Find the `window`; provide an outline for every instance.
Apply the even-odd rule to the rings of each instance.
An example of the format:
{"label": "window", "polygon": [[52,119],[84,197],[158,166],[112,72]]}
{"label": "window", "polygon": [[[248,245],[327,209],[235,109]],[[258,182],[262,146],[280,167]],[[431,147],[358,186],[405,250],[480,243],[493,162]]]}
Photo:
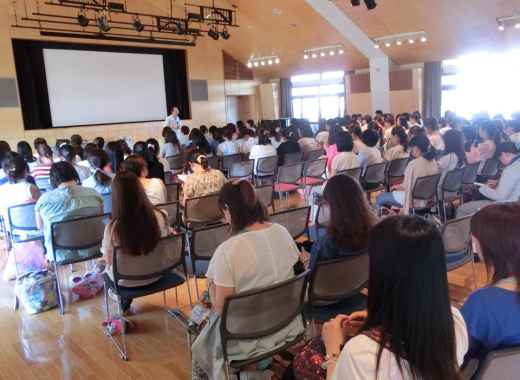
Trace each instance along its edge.
{"label": "window", "polygon": [[321,119],[328,119],[343,116],[345,109],[345,96],[344,75],[344,71],[332,71],[328,72],[299,75],[291,77],[292,89],[293,115],[296,118],[303,118],[307,119],[311,122],[317,122]]}
{"label": "window", "polygon": [[461,57],[455,60],[444,61],[442,69],[442,112],[453,111],[465,118],[470,118],[477,113],[485,112],[492,116],[499,114],[508,117],[520,109],[517,99],[518,88],[520,88],[520,50],[512,50],[507,52],[493,53],[482,52]]}

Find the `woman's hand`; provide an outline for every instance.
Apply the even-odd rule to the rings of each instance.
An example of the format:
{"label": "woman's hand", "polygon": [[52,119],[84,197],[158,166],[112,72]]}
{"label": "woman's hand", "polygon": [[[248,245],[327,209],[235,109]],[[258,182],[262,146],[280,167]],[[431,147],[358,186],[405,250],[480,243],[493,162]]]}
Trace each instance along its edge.
{"label": "woman's hand", "polygon": [[346,337],[344,334],[344,330],[343,326],[345,322],[349,320],[349,316],[345,315],[338,315],[337,317],[324,324],[322,328],[322,339],[326,348],[327,355],[334,356],[340,356],[341,348],[345,341]]}
{"label": "woman's hand", "polygon": [[367,310],[355,312],[349,315],[348,319],[343,322],[343,332],[346,337],[351,336],[355,336],[363,325],[367,317]]}
{"label": "woman's hand", "polygon": [[310,257],[311,257],[309,253],[303,247],[299,256],[299,260],[301,261],[307,271],[308,267],[309,269]]}

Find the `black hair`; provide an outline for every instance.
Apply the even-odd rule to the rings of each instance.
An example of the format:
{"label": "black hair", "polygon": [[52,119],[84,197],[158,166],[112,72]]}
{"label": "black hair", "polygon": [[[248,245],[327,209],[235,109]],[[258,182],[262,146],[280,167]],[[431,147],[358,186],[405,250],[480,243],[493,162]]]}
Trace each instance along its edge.
{"label": "black hair", "polygon": [[478,135],[477,129],[473,126],[472,125],[468,125],[463,127],[463,132],[465,140],[465,150],[466,152],[470,152],[472,146],[476,145],[476,142]]}
{"label": "black hair", "polygon": [[105,150],[108,156],[109,162],[111,164],[112,170],[115,174],[118,171],[120,166],[124,159],[124,154],[119,143],[115,141],[110,141],[107,145]]}
{"label": "black hair", "polygon": [[13,153],[8,153],[6,157],[3,161],[1,166],[5,173],[10,183],[15,183],[19,180],[24,179],[28,171],[27,164],[23,158],[19,154],[12,152]]}
{"label": "black hair", "polygon": [[100,149],[96,149],[89,154],[88,161],[91,167],[95,169],[94,177],[96,182],[103,186],[109,186],[112,180],[110,176],[103,172],[103,168],[109,164],[109,159],[108,155],[105,151]]}
{"label": "black hair", "polygon": [[99,149],[103,149],[105,144],[105,141],[103,137],[96,137],[93,141],[94,145],[95,143]]}
{"label": "black hair", "polygon": [[376,368],[379,373],[383,350],[388,349],[394,357],[401,372],[405,370],[403,360],[408,364],[412,379],[445,380],[458,380],[458,367],[456,359],[456,341],[454,323],[450,301],[446,269],[445,252],[440,231],[434,224],[421,217],[415,216],[395,216],[384,219],[371,230],[369,242],[369,273],[367,317],[361,331],[366,332],[377,331],[379,335]]}
{"label": "black hair", "polygon": [[431,130],[432,131],[438,131],[439,129],[439,127],[437,119],[433,118],[427,118],[425,122],[426,128]]}
{"label": "black hair", "polygon": [[403,148],[405,152],[408,150],[408,137],[406,131],[403,127],[398,126],[393,128],[392,127],[391,134],[392,136],[396,136],[399,138],[400,144]]}
{"label": "black hair", "polygon": [[363,133],[363,132],[360,126],[357,125],[353,127],[351,133],[360,139],[362,139]]}
{"label": "black hair", "polygon": [[146,143],[143,141],[138,141],[134,144],[133,149],[133,154],[143,156],[144,158],[144,153],[146,149]]}
{"label": "black hair", "polygon": [[421,151],[422,155],[426,160],[431,161],[437,158],[437,153],[431,144],[427,136],[423,134],[419,134],[411,139],[409,143],[409,147],[417,147]]}
{"label": "black hair", "polygon": [[362,140],[365,145],[369,147],[373,147],[376,146],[380,138],[379,134],[373,129],[369,128],[370,129],[365,130],[362,135]]}
{"label": "black hair", "polygon": [[337,142],[338,136],[343,130],[338,124],[334,123],[330,126],[328,138],[328,145],[337,145]]}
{"label": "black hair", "polygon": [[204,170],[208,170],[210,169],[209,164],[209,162],[205,153],[201,151],[194,151],[189,155],[188,160],[188,162],[192,163],[196,163],[200,165]]}
{"label": "black hair", "polygon": [[269,137],[269,133],[265,130],[261,130],[258,137],[258,145],[267,145],[271,144],[270,138]]}
{"label": "black hair", "polygon": [[36,138],[35,138],[33,142],[33,146],[36,151],[38,151],[38,146],[41,145],[47,145],[47,143],[45,139],[40,137]]}
{"label": "black hair", "polygon": [[60,155],[64,160],[68,162],[73,163],[74,160],[76,155],[76,152],[73,146],[69,144],[65,144],[60,146],[58,150]]}
{"label": "black hair", "polygon": [[185,135],[189,135],[190,131],[189,127],[184,125],[184,127],[183,125],[180,129],[181,133],[183,133]]}
{"label": "black hair", "polygon": [[209,154],[213,152],[210,145],[203,133],[199,129],[193,128],[190,133],[189,138],[192,143],[197,149],[205,154]]}
{"label": "black hair", "polygon": [[336,145],[338,152],[352,152],[354,147],[353,140],[351,134],[347,132],[342,131],[337,134],[336,141]]}
{"label": "black hair", "polygon": [[0,140],[0,165],[7,156],[7,154],[11,152],[11,149],[8,143],[7,142],[2,140],[1,142]]}
{"label": "black hair", "polygon": [[443,139],[445,146],[444,155],[454,153],[457,157],[458,161],[457,166],[460,167],[464,166],[466,163],[466,156],[464,148],[463,135],[459,130],[450,129],[443,135]]}
{"label": "black hair", "polygon": [[51,167],[49,175],[51,187],[55,190],[60,184],[71,181],[75,181],[78,185],[81,183],[78,175],[71,163],[64,161],[60,161],[62,162],[53,163]]}
{"label": "black hair", "polygon": [[31,163],[36,161],[36,159],[33,155],[33,153],[32,149],[30,145],[27,141],[19,141],[17,145],[17,153],[24,159],[26,163]]}

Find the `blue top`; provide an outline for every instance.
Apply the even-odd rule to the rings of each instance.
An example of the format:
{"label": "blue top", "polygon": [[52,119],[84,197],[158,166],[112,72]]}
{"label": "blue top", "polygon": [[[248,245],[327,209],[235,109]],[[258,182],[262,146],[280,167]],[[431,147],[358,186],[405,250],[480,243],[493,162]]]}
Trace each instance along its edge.
{"label": "blue top", "polygon": [[[76,218],[84,216],[91,216],[101,214],[103,209],[103,200],[96,190],[76,185],[60,186],[53,190],[46,192],[40,197],[35,206],[36,212],[40,214],[44,224],[44,235],[47,260],[53,261],[51,227],[52,223]],[[56,254],[57,261],[61,261],[77,255],[82,256],[86,256],[90,254],[89,252],[72,252],[59,250]]]}
{"label": "blue top", "polygon": [[520,345],[520,303],[517,293],[512,291],[492,286],[480,289],[471,294],[465,303],[461,311],[467,325],[470,342],[469,350],[467,355],[471,358],[479,358],[484,356],[490,351]]}
{"label": "blue top", "polygon": [[312,272],[314,270],[318,261],[323,261],[330,260],[353,255],[357,254],[359,252],[353,252],[349,250],[344,249],[337,246],[332,237],[327,234],[323,236],[319,237],[317,241],[313,245],[311,251],[311,256],[310,261],[309,268]]}

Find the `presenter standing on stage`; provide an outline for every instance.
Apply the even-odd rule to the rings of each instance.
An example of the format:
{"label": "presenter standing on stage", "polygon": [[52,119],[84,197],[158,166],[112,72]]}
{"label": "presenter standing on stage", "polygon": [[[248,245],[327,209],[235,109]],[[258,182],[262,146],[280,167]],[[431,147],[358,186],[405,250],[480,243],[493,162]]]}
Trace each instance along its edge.
{"label": "presenter standing on stage", "polygon": [[177,106],[173,106],[171,110],[171,114],[166,118],[164,123],[164,127],[170,127],[173,131],[178,132],[178,131],[181,126],[181,120],[179,116],[179,110]]}

